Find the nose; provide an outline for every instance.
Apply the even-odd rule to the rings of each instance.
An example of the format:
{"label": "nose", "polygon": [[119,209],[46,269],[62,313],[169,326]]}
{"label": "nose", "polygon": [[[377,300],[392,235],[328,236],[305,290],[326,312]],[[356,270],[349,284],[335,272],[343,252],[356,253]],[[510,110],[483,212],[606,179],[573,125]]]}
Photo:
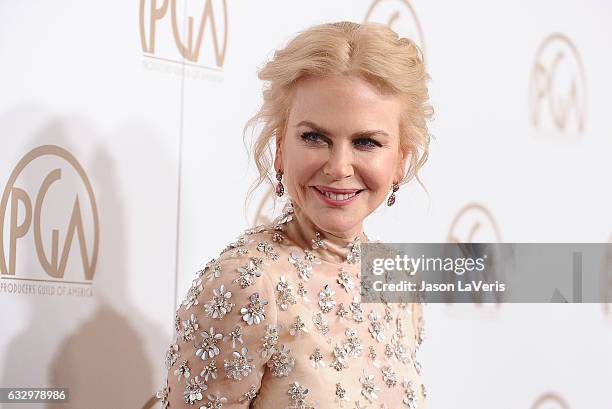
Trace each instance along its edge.
{"label": "nose", "polygon": [[332,146],[328,159],[323,168],[324,174],[331,177],[334,180],[340,180],[354,175],[353,163],[353,153],[350,147],[344,146],[344,143]]}

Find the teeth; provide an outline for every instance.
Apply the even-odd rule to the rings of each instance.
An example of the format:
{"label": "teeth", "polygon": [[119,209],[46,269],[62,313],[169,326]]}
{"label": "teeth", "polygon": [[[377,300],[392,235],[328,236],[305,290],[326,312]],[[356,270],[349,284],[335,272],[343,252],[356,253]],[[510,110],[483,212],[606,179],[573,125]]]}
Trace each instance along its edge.
{"label": "teeth", "polygon": [[346,200],[355,196],[356,192],[355,193],[347,194],[337,194],[329,192],[322,192],[323,194],[332,200],[337,201],[339,201]]}

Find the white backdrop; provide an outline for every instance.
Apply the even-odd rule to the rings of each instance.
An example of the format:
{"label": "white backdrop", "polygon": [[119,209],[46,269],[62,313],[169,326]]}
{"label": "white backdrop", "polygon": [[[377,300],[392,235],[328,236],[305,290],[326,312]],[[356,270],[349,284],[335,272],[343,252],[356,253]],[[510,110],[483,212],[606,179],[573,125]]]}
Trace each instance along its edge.
{"label": "white backdrop", "polygon": [[[494,241],[513,242],[603,242],[612,240],[612,130],[608,112],[612,66],[612,3],[598,0],[517,2],[392,0],[282,1],[167,0],[16,2],[0,1],[0,173],[2,233],[0,267],[0,387],[69,386],[72,408],[148,408],[157,406],[153,396],[164,377],[163,355],[172,336],[174,310],[198,269],[249,225],[271,217],[265,191],[259,193],[245,216],[242,202],[255,173],[242,143],[242,127],[262,101],[257,69],[299,31],[317,23],[342,20],[382,22],[419,43],[424,49],[430,75],[431,102],[436,110],[430,159],[421,174],[430,196],[415,183],[400,188],[395,207],[378,209],[365,226],[368,236],[394,242]],[[429,305],[425,307],[426,333],[422,358],[430,408],[612,408],[612,305]],[[612,300],[612,257],[597,273],[603,291]]]}

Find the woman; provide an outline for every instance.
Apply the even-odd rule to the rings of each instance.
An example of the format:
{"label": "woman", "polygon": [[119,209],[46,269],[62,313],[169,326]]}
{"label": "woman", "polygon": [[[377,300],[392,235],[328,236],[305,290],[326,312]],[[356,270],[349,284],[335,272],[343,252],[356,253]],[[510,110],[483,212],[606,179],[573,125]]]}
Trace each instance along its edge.
{"label": "woman", "polygon": [[176,313],[174,341],[166,354],[167,380],[158,394],[163,407],[238,408],[370,408],[425,407],[425,395],[416,354],[423,337],[420,304],[363,304],[359,302],[360,244],[369,241],[363,230],[363,220],[387,199],[387,205],[393,205],[399,185],[415,176],[427,158],[429,139],[425,122],[431,114],[425,82],[428,78],[418,47],[383,25],[341,22],[315,26],[299,34],[260,71],[259,78],[268,82],[261,111],[248,123],[260,121],[265,125],[253,149],[262,183],[271,169],[272,159],[267,146],[275,141],[276,195],[290,197],[281,215],[270,224],[248,229],[198,272]]}

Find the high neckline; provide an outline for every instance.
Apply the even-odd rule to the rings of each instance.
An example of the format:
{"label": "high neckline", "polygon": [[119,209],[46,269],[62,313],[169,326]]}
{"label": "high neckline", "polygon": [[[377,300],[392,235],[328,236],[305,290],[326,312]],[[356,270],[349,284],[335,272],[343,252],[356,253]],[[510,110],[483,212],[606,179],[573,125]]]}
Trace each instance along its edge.
{"label": "high neckline", "polygon": [[283,229],[289,240],[293,241],[304,250],[310,251],[323,260],[338,264],[356,264],[360,263],[361,250],[360,245],[369,241],[364,232],[355,237],[349,238],[344,238],[333,235],[318,228],[299,206],[296,206],[290,198],[283,209],[282,213],[275,221],[276,225],[285,224]]}

